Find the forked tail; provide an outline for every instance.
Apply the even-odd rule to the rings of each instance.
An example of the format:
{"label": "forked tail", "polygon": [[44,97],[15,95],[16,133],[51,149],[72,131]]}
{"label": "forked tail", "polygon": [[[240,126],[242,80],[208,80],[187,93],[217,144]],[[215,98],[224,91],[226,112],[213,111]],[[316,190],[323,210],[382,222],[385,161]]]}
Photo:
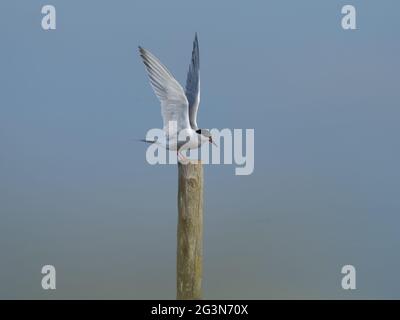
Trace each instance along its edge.
{"label": "forked tail", "polygon": [[151,144],[156,143],[156,140],[151,141],[153,140],[139,139],[139,141]]}

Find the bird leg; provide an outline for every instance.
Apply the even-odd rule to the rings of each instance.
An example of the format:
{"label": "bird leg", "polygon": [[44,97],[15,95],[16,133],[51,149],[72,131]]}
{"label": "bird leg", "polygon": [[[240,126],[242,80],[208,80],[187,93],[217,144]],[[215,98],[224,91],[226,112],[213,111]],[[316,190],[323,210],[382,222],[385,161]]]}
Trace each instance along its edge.
{"label": "bird leg", "polygon": [[183,164],[187,164],[189,161],[183,154],[182,155],[178,149],[177,151],[177,155],[179,162]]}

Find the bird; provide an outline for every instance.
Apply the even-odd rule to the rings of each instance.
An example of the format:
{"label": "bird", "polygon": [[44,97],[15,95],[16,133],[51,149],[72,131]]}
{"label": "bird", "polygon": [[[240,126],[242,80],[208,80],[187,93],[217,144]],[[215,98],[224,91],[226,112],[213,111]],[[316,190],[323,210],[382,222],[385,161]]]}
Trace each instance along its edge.
{"label": "bird", "polygon": [[[178,159],[187,161],[186,157],[180,152],[189,149],[197,149],[203,144],[208,142],[216,146],[209,129],[200,129],[197,124],[197,117],[200,101],[200,65],[199,46],[197,32],[194,37],[192,54],[188,72],[185,91],[165,65],[162,64],[159,59],[148,50],[139,46],[139,53],[145,66],[153,91],[160,101],[161,105],[161,112],[163,120],[163,129],[165,133],[165,139],[149,140],[140,140],[149,143],[155,143],[161,145],[167,149],[176,151]],[[185,137],[187,140],[178,139],[178,137]]]}

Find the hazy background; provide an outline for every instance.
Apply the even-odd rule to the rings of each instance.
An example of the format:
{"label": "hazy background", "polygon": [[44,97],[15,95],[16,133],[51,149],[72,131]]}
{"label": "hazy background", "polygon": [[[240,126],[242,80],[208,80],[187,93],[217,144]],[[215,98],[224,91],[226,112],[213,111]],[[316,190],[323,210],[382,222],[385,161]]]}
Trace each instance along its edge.
{"label": "hazy background", "polygon": [[[400,34],[400,1],[281,1],[153,1],[1,0],[0,8],[0,298],[167,298],[175,299],[175,266],[177,203],[177,170],[175,166],[149,166],[145,160],[146,146],[133,140],[144,136],[149,128],[161,127],[160,105],[151,89],[137,51],[138,44],[148,48],[164,62],[181,83],[185,82],[195,30],[199,34],[203,93],[198,122],[205,128],[255,128],[255,170],[252,176],[234,176],[234,165],[205,166],[204,298],[268,299],[272,298],[400,298],[400,234],[399,230],[400,188],[400,87]],[[357,9],[357,31],[344,31],[341,27],[341,6],[352,3]],[[44,32],[41,27],[41,7],[51,3],[57,8],[57,30]],[[357,291],[341,290],[341,266],[352,263],[357,269]],[[41,287],[41,266],[53,264],[57,271],[57,291],[44,291]]]}

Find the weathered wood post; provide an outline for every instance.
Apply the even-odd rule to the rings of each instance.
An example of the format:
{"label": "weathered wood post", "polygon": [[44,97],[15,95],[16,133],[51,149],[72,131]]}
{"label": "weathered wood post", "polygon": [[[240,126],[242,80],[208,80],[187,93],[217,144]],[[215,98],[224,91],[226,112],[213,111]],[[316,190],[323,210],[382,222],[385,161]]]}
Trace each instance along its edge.
{"label": "weathered wood post", "polygon": [[177,299],[181,300],[194,299],[202,299],[202,261],[203,239],[203,167],[201,162],[191,162],[187,164],[178,163],[178,216],[177,239]]}

